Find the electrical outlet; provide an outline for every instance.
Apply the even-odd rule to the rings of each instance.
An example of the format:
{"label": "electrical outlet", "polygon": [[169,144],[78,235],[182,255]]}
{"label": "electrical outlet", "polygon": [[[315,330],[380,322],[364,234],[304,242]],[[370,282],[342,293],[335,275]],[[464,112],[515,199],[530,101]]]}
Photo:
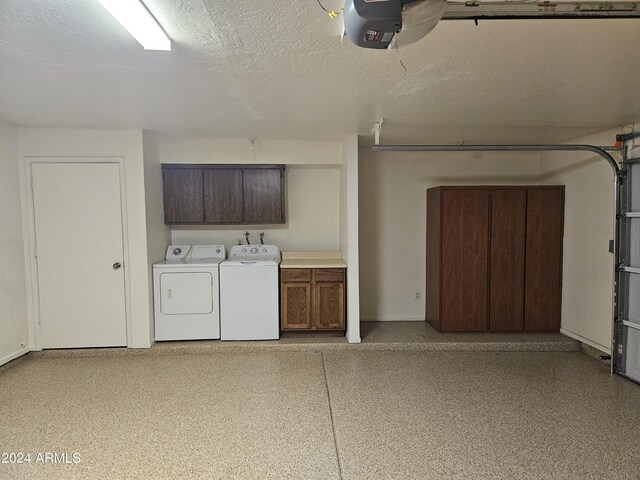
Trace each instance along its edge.
{"label": "electrical outlet", "polygon": [[421,296],[420,291],[416,291],[415,296],[415,300],[420,300]]}

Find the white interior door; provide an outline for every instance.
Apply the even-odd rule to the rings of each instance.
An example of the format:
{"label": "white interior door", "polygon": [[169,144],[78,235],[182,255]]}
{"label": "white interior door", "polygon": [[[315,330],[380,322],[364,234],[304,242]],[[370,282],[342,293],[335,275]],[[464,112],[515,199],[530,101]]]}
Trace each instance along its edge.
{"label": "white interior door", "polygon": [[123,251],[123,239],[119,163],[32,163],[32,176],[39,305],[39,343],[42,348],[95,347],[104,346],[127,346]]}

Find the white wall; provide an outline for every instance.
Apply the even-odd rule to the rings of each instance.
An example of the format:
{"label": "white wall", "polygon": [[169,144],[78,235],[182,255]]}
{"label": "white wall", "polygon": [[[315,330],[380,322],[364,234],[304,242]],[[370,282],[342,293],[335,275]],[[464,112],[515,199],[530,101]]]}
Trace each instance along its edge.
{"label": "white wall", "polygon": [[[26,178],[24,168],[26,157],[119,157],[123,158],[125,174],[126,212],[125,228],[127,239],[125,251],[129,258],[125,261],[125,274],[128,280],[128,316],[130,331],[128,343],[131,348],[148,348],[152,340],[152,312],[149,307],[149,299],[152,294],[149,279],[149,258],[147,254],[147,231],[142,130],[70,129],[18,128],[18,139],[22,187],[23,221],[28,218],[26,210],[27,198]],[[35,275],[27,269],[28,285],[32,285]],[[33,325],[32,297],[29,301],[30,321]],[[25,225],[25,238],[29,239],[29,231]]]}
{"label": "white wall", "polygon": [[172,244],[224,244],[228,249],[240,239],[244,239],[243,232],[248,230],[251,234],[250,239],[252,243],[258,243],[258,232],[265,232],[264,242],[278,245],[282,251],[340,251],[340,172],[339,165],[324,165],[316,166],[288,165],[285,172],[286,186],[285,200],[286,204],[286,223],[281,225],[260,225],[184,227],[172,227]]}
{"label": "white wall", "polygon": [[340,167],[342,163],[342,143],[333,141],[305,141],[255,140],[253,144],[247,139],[225,139],[166,136],[160,138],[159,147],[160,159],[162,163],[286,164],[285,224],[279,225],[208,226],[196,227],[172,227],[171,240],[173,244],[223,244],[228,248],[244,239],[243,232],[249,230],[251,242],[259,242],[258,232],[265,232],[265,242],[278,245],[283,251],[340,251]]}
{"label": "white wall", "polygon": [[265,242],[276,244],[284,251],[341,251],[347,264],[347,339],[354,344],[360,341],[358,242],[358,161],[357,135],[350,135],[341,142],[323,141],[286,141],[256,140],[253,145],[246,139],[224,139],[168,137],[160,139],[160,154],[162,163],[241,163],[286,164],[286,225],[176,227],[172,229],[172,243],[178,244],[211,243],[223,243],[229,248],[243,238],[244,230],[252,232],[251,241],[258,242],[257,232],[265,231]]}
{"label": "white wall", "polygon": [[17,137],[17,129],[11,126],[0,124],[0,206],[0,243],[3,249],[3,259],[0,271],[0,365],[29,351],[30,346],[28,321],[22,221],[20,195],[20,184]]}
{"label": "white wall", "polygon": [[[425,283],[426,189],[437,185],[502,184],[537,184],[539,154],[535,153],[465,152],[372,152],[370,146],[359,150],[360,276],[360,303],[362,320],[425,320]],[[418,291],[420,300],[414,299]]]}
{"label": "white wall", "polygon": [[341,248],[344,260],[347,264],[346,313],[347,328],[346,335],[349,343],[360,343],[360,282],[359,253],[360,249],[359,238],[359,212],[358,195],[359,187],[358,140],[356,135],[349,135],[344,139],[343,150],[343,162],[340,173],[340,190],[341,194],[340,213],[341,234],[340,238]]}
{"label": "white wall", "polygon": [[[611,167],[600,156],[587,152],[549,152],[541,155],[540,166],[541,184],[565,184],[565,228],[563,262],[562,331],[567,334],[603,351],[610,352],[611,340],[613,271],[613,255],[608,252],[609,240],[613,238],[614,207],[613,202],[613,176]],[[612,145],[619,128],[572,140],[565,143],[597,145]]]}
{"label": "white wall", "polygon": [[160,154],[162,163],[226,163],[230,164],[243,163],[301,165],[342,164],[342,142],[328,141],[285,141],[256,139],[253,144],[247,139],[233,139],[197,138],[165,136],[160,139]]}
{"label": "white wall", "polygon": [[[160,160],[158,137],[150,131],[143,131],[144,176],[147,230],[147,256],[148,278],[149,285],[153,284],[152,264],[164,260],[167,246],[171,241],[171,230],[164,225],[162,170]],[[149,288],[149,311],[153,313],[153,289]],[[151,338],[155,338],[152,321],[149,326]]]}
{"label": "white wall", "polygon": [[160,139],[160,155],[162,163],[230,163],[286,164],[286,225],[173,227],[171,236],[173,244],[222,243],[228,249],[242,239],[245,230],[250,232],[252,242],[258,242],[258,232],[265,231],[265,242],[276,244],[284,251],[341,251],[347,264],[347,339],[354,344],[360,341],[358,242],[358,162],[357,135],[350,135],[341,142],[323,141],[289,141],[257,140],[252,144],[248,139],[225,139],[168,137]]}

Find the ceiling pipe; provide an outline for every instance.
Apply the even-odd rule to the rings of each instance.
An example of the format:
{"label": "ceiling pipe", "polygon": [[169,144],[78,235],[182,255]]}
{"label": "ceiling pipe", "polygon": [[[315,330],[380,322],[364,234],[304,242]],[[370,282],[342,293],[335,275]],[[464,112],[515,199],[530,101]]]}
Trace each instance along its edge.
{"label": "ceiling pipe", "polygon": [[607,147],[599,147],[590,145],[568,144],[526,145],[424,145],[379,145],[377,144],[372,147],[374,151],[419,151],[436,152],[459,151],[587,151],[598,154],[601,157],[610,165],[616,178],[620,176],[621,170],[616,161],[609,153],[603,149]]}

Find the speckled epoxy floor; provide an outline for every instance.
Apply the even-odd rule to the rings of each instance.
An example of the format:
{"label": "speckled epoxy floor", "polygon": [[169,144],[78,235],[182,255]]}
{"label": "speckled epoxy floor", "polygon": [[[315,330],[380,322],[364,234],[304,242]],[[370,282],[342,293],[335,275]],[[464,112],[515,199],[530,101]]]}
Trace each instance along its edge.
{"label": "speckled epoxy floor", "polygon": [[103,348],[60,350],[44,350],[31,354],[40,357],[76,357],[193,354],[240,353],[270,352],[366,350],[401,351],[546,351],[580,351],[581,343],[558,332],[532,333],[528,332],[502,333],[487,332],[479,333],[438,333],[424,321],[410,322],[361,322],[362,344],[349,344],[343,334],[325,332],[318,334],[285,334],[278,340],[252,341],[226,341],[214,340],[157,342],[149,349]]}
{"label": "speckled epoxy floor", "polygon": [[[192,479],[274,478],[309,479],[391,479],[512,478],[631,479],[640,477],[640,386],[609,374],[607,366],[579,352],[497,352],[355,351],[231,352],[206,355],[162,355],[73,358],[28,356],[0,369],[0,452],[31,452],[32,463],[19,465],[0,464],[0,479],[88,479],[97,478]],[[67,465],[34,463],[35,454],[45,452],[79,452],[80,463]]]}

